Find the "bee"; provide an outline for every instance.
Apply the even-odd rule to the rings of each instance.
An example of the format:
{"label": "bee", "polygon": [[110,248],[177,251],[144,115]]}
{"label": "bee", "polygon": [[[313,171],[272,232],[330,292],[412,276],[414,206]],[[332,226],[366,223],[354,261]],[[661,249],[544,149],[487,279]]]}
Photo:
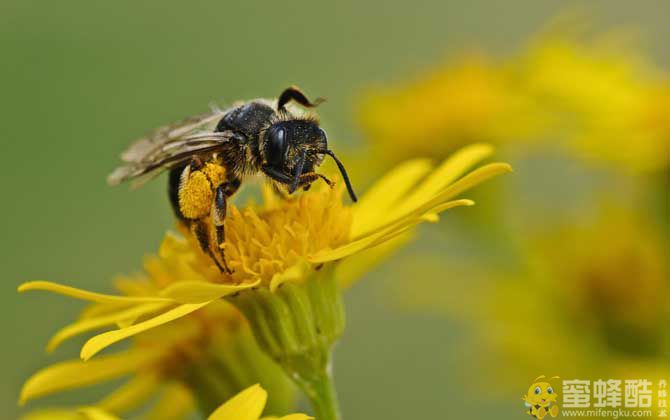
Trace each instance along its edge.
{"label": "bee", "polygon": [[315,115],[293,108],[288,110],[287,105],[292,101],[306,108],[314,108],[324,100],[320,97],[312,103],[299,88],[293,86],[284,90],[277,100],[259,99],[237,103],[225,110],[215,109],[206,114],[188,118],[180,122],[158,128],[149,135],[134,142],[120,157],[126,163],[108,175],[108,183],[113,186],[131,180],[136,187],[164,171],[168,171],[168,197],[178,221],[186,226],[196,238],[200,247],[214,262],[222,272],[232,273],[226,262],[224,250],[225,235],[224,224],[229,199],[236,193],[245,177],[261,173],[271,182],[277,192],[290,195],[299,189],[308,190],[312,183],[320,179],[332,187],[333,183],[315,170],[326,156],[330,156],[338,167],[352,201],[357,199],[344,165],[328,147],[326,134]]}

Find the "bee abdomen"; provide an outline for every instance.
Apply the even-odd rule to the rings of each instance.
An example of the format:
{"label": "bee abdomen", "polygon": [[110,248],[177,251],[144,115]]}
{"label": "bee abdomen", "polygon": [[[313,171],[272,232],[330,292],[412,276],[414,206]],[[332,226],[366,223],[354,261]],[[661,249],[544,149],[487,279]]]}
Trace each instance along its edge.
{"label": "bee abdomen", "polygon": [[168,180],[168,197],[174,213],[177,218],[182,221],[186,220],[186,217],[182,214],[179,203],[179,191],[182,173],[187,165],[183,165],[178,167],[177,167],[170,170]]}

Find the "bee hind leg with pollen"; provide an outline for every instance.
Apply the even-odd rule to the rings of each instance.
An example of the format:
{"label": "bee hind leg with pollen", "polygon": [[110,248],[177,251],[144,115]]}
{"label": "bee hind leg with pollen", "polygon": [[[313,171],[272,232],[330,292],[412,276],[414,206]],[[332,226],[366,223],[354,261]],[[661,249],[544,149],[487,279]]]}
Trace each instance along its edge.
{"label": "bee hind leg with pollen", "polygon": [[[224,225],[227,209],[227,199],[235,193],[240,185],[239,179],[228,177],[225,167],[215,160],[205,163],[199,157],[194,157],[187,166],[171,169],[169,181],[169,196],[174,211],[178,219],[187,227],[197,240],[202,251],[210,257],[221,271],[230,274],[234,271],[227,266],[224,249],[225,235],[225,229]],[[213,227],[215,240],[213,244],[210,226]]]}

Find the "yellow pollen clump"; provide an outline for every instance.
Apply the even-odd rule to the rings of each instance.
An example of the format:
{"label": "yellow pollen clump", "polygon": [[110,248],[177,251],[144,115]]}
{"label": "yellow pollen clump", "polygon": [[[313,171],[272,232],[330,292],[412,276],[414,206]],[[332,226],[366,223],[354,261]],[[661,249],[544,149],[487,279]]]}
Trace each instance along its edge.
{"label": "yellow pollen clump", "polygon": [[221,184],[227,181],[227,172],[225,167],[219,164],[215,163],[207,163],[201,170],[207,177],[210,181],[212,186],[217,187]]}
{"label": "yellow pollen clump", "polygon": [[179,203],[182,214],[187,218],[193,219],[200,218],[210,213],[211,206],[213,198],[213,194],[210,183],[206,175],[202,171],[197,171],[190,174],[189,178],[184,182],[179,191]]}

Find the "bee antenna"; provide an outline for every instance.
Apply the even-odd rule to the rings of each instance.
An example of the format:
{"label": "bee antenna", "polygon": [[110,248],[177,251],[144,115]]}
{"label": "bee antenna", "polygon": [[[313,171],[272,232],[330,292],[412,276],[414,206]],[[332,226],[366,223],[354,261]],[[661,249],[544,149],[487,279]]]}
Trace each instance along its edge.
{"label": "bee antenna", "polygon": [[277,107],[280,112],[286,112],[285,105],[292,100],[307,108],[312,108],[317,106],[325,101],[325,98],[318,97],[314,102],[311,102],[303,92],[296,86],[291,86],[282,92],[277,101]]}
{"label": "bee antenna", "polygon": [[357,198],[352,186],[344,165],[341,162],[336,156],[333,151],[327,149],[322,151],[322,153],[326,154],[333,158],[336,163],[341,174],[343,178],[352,201],[357,203]]}

